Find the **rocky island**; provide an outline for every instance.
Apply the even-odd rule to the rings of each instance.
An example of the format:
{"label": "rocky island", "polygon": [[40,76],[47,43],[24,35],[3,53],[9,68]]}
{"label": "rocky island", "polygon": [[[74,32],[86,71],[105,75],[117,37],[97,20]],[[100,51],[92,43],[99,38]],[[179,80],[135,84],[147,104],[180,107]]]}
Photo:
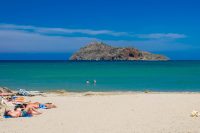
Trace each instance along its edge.
{"label": "rocky island", "polygon": [[100,42],[93,42],[88,45],[82,48],[71,56],[70,59],[71,60],[159,60],[169,60],[169,58],[165,56],[157,54],[153,54],[148,52],[138,50],[138,49],[130,47],[113,47],[104,43]]}

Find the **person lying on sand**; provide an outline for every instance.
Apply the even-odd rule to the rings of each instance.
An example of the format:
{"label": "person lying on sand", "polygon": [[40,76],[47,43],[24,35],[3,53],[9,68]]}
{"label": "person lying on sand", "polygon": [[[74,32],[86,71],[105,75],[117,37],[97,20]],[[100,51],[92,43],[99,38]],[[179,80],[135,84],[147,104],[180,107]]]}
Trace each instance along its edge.
{"label": "person lying on sand", "polygon": [[56,106],[54,104],[50,103],[44,103],[44,104],[37,102],[33,103],[29,103],[25,104],[24,105],[31,108],[39,109],[37,108],[47,109],[56,108]]}
{"label": "person lying on sand", "polygon": [[6,101],[8,103],[14,103],[12,104],[20,103],[24,103],[25,102],[25,98],[24,97],[20,97],[14,96],[13,97],[9,96],[7,97],[3,97],[4,101]]}
{"label": "person lying on sand", "polygon": [[38,111],[32,107],[33,108],[29,107],[23,108],[17,107],[13,110],[11,110],[5,111],[5,116],[10,116],[14,118],[21,117],[31,116],[29,115],[33,116],[31,115],[38,115],[42,113]]}

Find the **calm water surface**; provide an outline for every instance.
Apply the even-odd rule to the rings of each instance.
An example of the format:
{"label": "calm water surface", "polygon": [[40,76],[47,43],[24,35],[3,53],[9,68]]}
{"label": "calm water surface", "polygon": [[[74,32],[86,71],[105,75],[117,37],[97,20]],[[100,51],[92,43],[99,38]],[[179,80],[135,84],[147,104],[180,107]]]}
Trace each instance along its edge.
{"label": "calm water surface", "polygon": [[[45,90],[64,89],[68,91],[142,91],[146,90],[159,91],[200,91],[200,61],[167,61],[161,62],[135,61],[137,62],[129,61],[105,62],[83,62],[61,61],[5,61],[0,61],[0,86],[5,86],[16,89],[19,88],[23,88],[29,90]],[[86,80],[90,80],[90,84],[85,84]],[[97,82],[95,85],[92,80],[96,80]]]}

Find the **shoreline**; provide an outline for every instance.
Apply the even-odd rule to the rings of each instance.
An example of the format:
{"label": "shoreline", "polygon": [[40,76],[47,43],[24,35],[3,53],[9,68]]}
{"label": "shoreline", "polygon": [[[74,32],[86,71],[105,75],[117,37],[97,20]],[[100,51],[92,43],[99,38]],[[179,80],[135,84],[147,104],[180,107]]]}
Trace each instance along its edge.
{"label": "shoreline", "polygon": [[[117,91],[119,90],[115,91],[69,91],[62,89],[57,89],[55,90],[35,90],[32,92],[38,92],[45,94],[77,94],[88,95],[86,94],[91,95],[89,94],[94,95],[112,95],[129,94],[200,94],[200,91],[152,91],[148,90],[142,91]],[[19,92],[17,91],[19,90],[8,89],[15,93]],[[28,90],[27,90],[28,92],[30,91]],[[32,91],[31,89],[30,93]]]}
{"label": "shoreline", "polygon": [[106,93],[111,94],[109,93],[116,94],[121,94],[119,93],[125,94],[129,94],[134,93],[132,94],[137,93],[195,93],[200,94],[200,91],[153,91],[149,90],[139,91],[118,91],[120,90],[112,91],[69,91],[62,89],[59,89],[55,90],[36,90],[39,91],[46,93],[79,93],[77,94],[84,93],[98,93],[96,94],[101,93],[103,93],[108,94]]}
{"label": "shoreline", "polygon": [[76,92],[60,91],[47,91],[43,93],[47,95],[50,94],[60,96],[84,96],[82,97],[89,96],[113,96],[128,95],[140,95],[147,94],[145,95],[158,94],[164,95],[166,94],[168,95],[173,94],[171,95],[175,94],[180,95],[178,94],[194,95],[199,95],[200,93],[200,92],[150,92],[134,91],[117,91],[101,92],[90,91],[84,92]]}

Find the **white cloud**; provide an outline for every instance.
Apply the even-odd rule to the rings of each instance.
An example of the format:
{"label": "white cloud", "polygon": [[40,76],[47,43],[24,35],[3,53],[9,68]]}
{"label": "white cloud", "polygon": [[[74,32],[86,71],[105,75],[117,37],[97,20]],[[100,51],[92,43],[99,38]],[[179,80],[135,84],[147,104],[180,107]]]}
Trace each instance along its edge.
{"label": "white cloud", "polygon": [[22,25],[6,24],[0,24],[0,29],[9,30],[20,30],[29,31],[37,33],[50,34],[70,34],[77,33],[91,35],[104,35],[117,36],[121,36],[128,35],[128,33],[122,32],[118,32],[107,30],[99,30],[83,29],[75,29],[59,28],[52,28],[42,27],[28,26]]}
{"label": "white cloud", "polygon": [[172,33],[153,33],[151,34],[137,34],[136,36],[139,38],[153,39],[168,38],[175,39],[186,38],[186,35],[182,34]]}
{"label": "white cloud", "polygon": [[0,53],[4,53],[23,52],[70,52],[78,49],[88,43],[92,41],[98,40],[96,38],[80,37],[70,37],[54,36],[50,36],[32,33],[22,31],[6,30],[0,30]]}
{"label": "white cloud", "polygon": [[0,30],[17,30],[30,32],[42,34],[54,34],[65,35],[78,33],[79,34],[90,35],[94,36],[99,35],[107,35],[117,37],[124,36],[133,38],[154,39],[160,39],[164,38],[171,39],[175,39],[186,38],[186,35],[182,34],[174,33],[159,33],[141,34],[133,34],[126,32],[119,32],[108,30],[101,30],[83,29],[75,29],[61,28],[57,28],[39,27],[27,25],[23,25],[5,24],[0,24]]}
{"label": "white cloud", "polygon": [[151,51],[151,52],[158,51],[173,51],[189,49],[191,48],[191,46],[182,44],[179,44],[175,42],[167,40],[142,40],[138,41],[116,40],[100,40],[96,38],[84,37],[73,37],[55,36],[51,36],[33,33],[23,31],[13,30],[0,30],[0,53],[6,53],[27,52],[72,52],[79,49],[79,48],[84,46],[92,41],[102,41],[114,46],[121,46],[125,47],[130,46],[138,48],[142,50]]}
{"label": "white cloud", "polygon": [[[104,40],[100,39],[95,36],[89,37],[81,37],[77,36],[75,37],[52,35],[50,36],[46,34],[41,34],[44,33],[67,33],[69,34],[74,32],[79,33],[83,33],[91,35],[97,35],[102,34],[118,36],[129,34],[122,32],[114,32],[107,30],[97,30],[99,31],[91,30],[66,29],[62,28],[46,28],[30,26],[22,26],[6,24],[0,24],[0,53],[5,53],[28,52],[72,52],[79,49],[87,44],[92,41],[102,41],[114,46],[132,46],[143,50],[155,52],[153,51],[175,51],[180,50],[191,49],[193,46],[182,44],[176,43],[175,39],[179,38],[183,38],[186,36],[179,34],[175,34],[171,33],[165,34],[136,34],[140,38],[149,38],[144,40],[134,38],[130,40],[117,40]],[[168,39],[172,37],[173,39]]]}

